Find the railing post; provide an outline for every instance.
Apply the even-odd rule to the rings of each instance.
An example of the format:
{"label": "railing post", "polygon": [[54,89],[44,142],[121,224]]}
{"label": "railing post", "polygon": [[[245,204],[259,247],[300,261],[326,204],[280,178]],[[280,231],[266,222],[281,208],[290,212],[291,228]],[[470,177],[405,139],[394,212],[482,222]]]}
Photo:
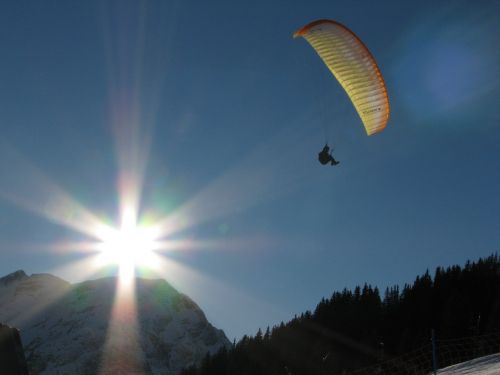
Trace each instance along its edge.
{"label": "railing post", "polygon": [[433,328],[431,331],[432,350],[432,361],[433,371],[434,375],[437,375],[437,365],[436,346],[436,342],[435,331]]}

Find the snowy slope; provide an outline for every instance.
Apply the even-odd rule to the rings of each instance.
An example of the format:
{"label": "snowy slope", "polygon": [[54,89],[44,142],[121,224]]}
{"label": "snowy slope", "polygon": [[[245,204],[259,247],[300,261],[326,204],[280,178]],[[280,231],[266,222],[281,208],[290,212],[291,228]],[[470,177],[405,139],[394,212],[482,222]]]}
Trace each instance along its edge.
{"label": "snowy slope", "polygon": [[500,375],[500,353],[495,354],[479,358],[442,369],[437,372],[440,375]]}
{"label": "snowy slope", "polygon": [[[48,274],[27,276],[23,271],[18,271],[0,279],[0,321],[20,329],[30,374],[89,374],[118,372],[112,369],[102,372],[103,349],[122,358],[133,356],[135,363],[139,363],[138,373],[153,374],[177,374],[184,366],[200,362],[207,352],[217,351],[220,347],[231,345],[222,331],[214,328],[206,319],[200,308],[186,296],[179,293],[164,280],[136,279],[137,331],[141,341],[127,354],[122,347],[129,344],[122,339],[115,343],[106,341],[115,298],[116,278],[106,278],[73,284]],[[113,329],[127,332],[127,327],[118,326]]]}

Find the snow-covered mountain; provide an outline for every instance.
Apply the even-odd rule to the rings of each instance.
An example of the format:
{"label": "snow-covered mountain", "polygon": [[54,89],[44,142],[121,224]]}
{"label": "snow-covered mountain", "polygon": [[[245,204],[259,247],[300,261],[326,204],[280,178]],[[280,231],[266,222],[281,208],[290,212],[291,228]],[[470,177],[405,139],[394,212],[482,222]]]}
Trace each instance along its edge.
{"label": "snow-covered mountain", "polygon": [[[200,308],[188,297],[179,293],[164,280],[135,279],[136,323],[133,327],[128,327],[127,316],[117,323],[114,315],[129,314],[115,304],[116,278],[105,278],[73,284],[49,274],[26,275],[24,271],[17,271],[0,279],[0,322],[16,327],[20,330],[26,357],[31,374],[77,374],[120,373],[176,374],[185,366],[200,362],[207,352],[214,352],[230,343],[223,332],[213,327],[207,320]],[[126,368],[127,362],[134,363],[134,369]]]}

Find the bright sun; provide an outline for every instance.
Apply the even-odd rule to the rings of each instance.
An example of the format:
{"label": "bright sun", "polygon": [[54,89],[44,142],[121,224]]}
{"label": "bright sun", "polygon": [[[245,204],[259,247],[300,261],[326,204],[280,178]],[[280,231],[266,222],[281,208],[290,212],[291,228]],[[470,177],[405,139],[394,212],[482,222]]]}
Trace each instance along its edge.
{"label": "bright sun", "polygon": [[99,262],[102,264],[117,264],[119,267],[120,278],[127,281],[133,277],[137,266],[145,266],[154,267],[157,263],[157,259],[154,251],[156,248],[156,235],[152,229],[137,226],[135,211],[128,209],[124,211],[122,218],[122,224],[120,229],[116,229],[109,227],[101,228],[99,236],[102,241],[99,247],[101,251]]}

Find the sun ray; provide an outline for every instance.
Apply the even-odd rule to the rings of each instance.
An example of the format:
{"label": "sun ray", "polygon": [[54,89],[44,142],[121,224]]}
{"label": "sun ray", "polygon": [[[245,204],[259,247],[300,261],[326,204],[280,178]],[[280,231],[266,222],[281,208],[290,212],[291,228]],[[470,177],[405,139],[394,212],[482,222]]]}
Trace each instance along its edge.
{"label": "sun ray", "polygon": [[95,237],[95,228],[100,222],[97,216],[84,207],[51,180],[39,169],[17,152],[12,146],[2,143],[0,150],[0,175],[10,177],[0,179],[0,196],[22,208],[31,211],[56,223],[90,236]]}
{"label": "sun ray", "polygon": [[[77,253],[84,254],[94,254],[100,251],[100,246],[98,242],[94,241],[61,241],[50,244],[42,245],[36,245],[36,249],[58,254],[73,254]],[[34,248],[35,244],[30,247]]]}
{"label": "sun ray", "polygon": [[132,374],[135,373],[139,374],[143,372],[144,355],[140,345],[139,332],[136,303],[135,298],[135,282],[134,278],[130,278],[118,277],[114,301],[109,322],[109,327],[106,336],[99,372],[100,375],[126,373]]}
{"label": "sun ray", "polygon": [[100,253],[97,253],[90,255],[68,263],[64,263],[64,264],[56,268],[49,270],[48,273],[52,274],[57,275],[63,279],[67,280],[68,279],[74,282],[79,281],[84,281],[89,279],[101,273],[103,268],[107,265],[102,262]]}
{"label": "sun ray", "polygon": [[219,251],[240,252],[250,250],[256,251],[256,249],[263,251],[271,249],[276,245],[286,243],[282,238],[271,236],[264,236],[254,235],[256,236],[240,237],[230,237],[226,236],[220,239],[193,239],[185,238],[175,239],[155,240],[153,248],[154,252],[158,254],[167,254],[172,252],[195,251],[206,251],[211,250]]}

